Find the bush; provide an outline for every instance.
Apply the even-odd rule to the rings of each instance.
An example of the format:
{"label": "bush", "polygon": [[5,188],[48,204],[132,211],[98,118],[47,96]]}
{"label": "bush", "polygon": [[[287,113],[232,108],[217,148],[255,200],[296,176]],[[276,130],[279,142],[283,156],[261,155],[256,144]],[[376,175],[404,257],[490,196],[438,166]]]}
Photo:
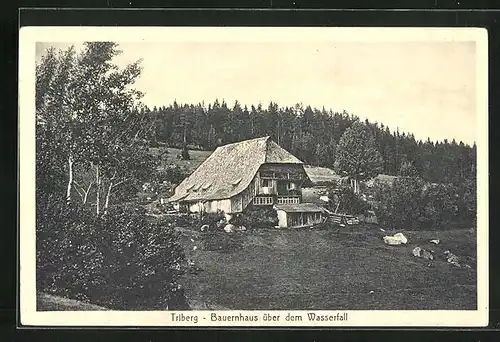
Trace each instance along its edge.
{"label": "bush", "polygon": [[[337,209],[338,212],[352,215],[365,214],[370,209],[370,205],[358,195],[354,193],[353,188],[346,186],[342,186],[336,190],[334,196],[332,196],[333,200],[331,204],[331,209],[333,210]],[[329,193],[333,193],[333,189],[330,189]]]}
{"label": "bush", "polygon": [[383,225],[393,229],[405,229],[410,230],[415,229],[419,229],[422,223],[423,211],[423,203],[422,199],[423,181],[418,178],[397,178],[391,186],[382,182],[376,181],[374,185],[374,191],[376,206],[376,212],[379,222]]}
{"label": "bush", "polygon": [[191,213],[185,213],[175,216],[175,225],[178,227],[193,227],[198,221],[198,220],[195,216],[190,214]]}
{"label": "bush", "polygon": [[163,181],[167,181],[174,185],[176,185],[183,181],[188,175],[187,171],[177,167],[168,167],[166,168],[161,170],[157,172],[155,179],[156,182],[161,184]]}
{"label": "bush", "polygon": [[458,185],[458,200],[459,216],[461,220],[464,224],[475,226],[477,217],[477,196],[476,177],[463,179]]}
{"label": "bush", "polygon": [[208,230],[213,231],[218,229],[222,229],[224,227],[218,227],[218,222],[223,222],[225,226],[225,224],[227,224],[225,216],[222,212],[219,212],[215,213],[204,213],[200,220],[198,220],[198,224],[197,229],[199,229],[204,225],[208,225]]}
{"label": "bush", "polygon": [[187,147],[188,146],[183,146],[182,150],[181,151],[181,156],[182,160],[190,160],[190,156],[189,151]]}
{"label": "bush", "polygon": [[449,185],[443,184],[437,184],[435,185],[431,185],[426,188],[423,195],[424,206],[423,211],[424,211],[423,215],[425,219],[433,228],[437,228],[441,226],[445,226],[457,220],[459,208],[458,207],[458,195],[456,187],[450,184]]}
{"label": "bush", "polygon": [[245,210],[241,216],[234,218],[235,225],[242,225],[248,228],[258,229],[259,228],[274,228],[278,224],[278,220],[277,213],[272,207],[266,207],[249,206]]}
{"label": "bush", "polygon": [[178,237],[173,229],[160,220],[149,220],[142,208],[131,210],[121,207],[112,207],[106,215],[98,217],[83,209],[59,203],[44,206],[43,212],[37,212],[37,286],[43,291],[119,310],[131,309],[136,310],[163,309],[182,306],[185,299],[182,290],[177,281],[185,269],[183,252],[178,242]]}
{"label": "bush", "polygon": [[389,227],[396,229],[445,229],[454,225],[465,226],[475,225],[475,195],[469,196],[473,191],[465,191],[463,185],[459,187],[452,184],[424,184],[424,181],[416,177],[398,177],[391,186],[376,182],[374,186],[377,214],[380,223]]}

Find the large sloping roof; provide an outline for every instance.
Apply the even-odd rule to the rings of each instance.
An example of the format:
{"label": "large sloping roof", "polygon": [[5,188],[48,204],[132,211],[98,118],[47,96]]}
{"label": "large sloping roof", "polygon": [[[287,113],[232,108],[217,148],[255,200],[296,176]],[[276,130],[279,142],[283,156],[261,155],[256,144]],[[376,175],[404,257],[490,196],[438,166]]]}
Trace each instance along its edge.
{"label": "large sloping roof", "polygon": [[300,160],[282,148],[267,136],[266,137],[247,140],[219,147],[188,177],[175,189],[175,193],[168,201],[184,201],[205,200],[224,199],[232,197],[246,189],[254,177],[259,168],[262,164],[269,163],[277,164],[281,163],[292,164],[303,164]]}

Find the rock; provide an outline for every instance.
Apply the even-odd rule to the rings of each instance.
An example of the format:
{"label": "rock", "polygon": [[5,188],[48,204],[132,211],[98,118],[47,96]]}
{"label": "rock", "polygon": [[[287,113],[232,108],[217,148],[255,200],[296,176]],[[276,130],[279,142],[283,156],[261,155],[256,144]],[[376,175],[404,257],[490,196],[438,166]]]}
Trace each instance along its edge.
{"label": "rock", "polygon": [[408,241],[406,237],[401,233],[398,233],[392,236],[387,236],[383,237],[384,242],[387,244],[391,245],[395,245],[406,244]]}
{"label": "rock", "polygon": [[231,224],[227,224],[224,228],[224,231],[228,233],[231,233],[235,231],[235,226]]}
{"label": "rock", "polygon": [[195,246],[194,245],[193,250],[197,250],[197,246]]}
{"label": "rock", "polygon": [[412,252],[415,257],[420,257],[429,260],[434,260],[434,257],[431,251],[425,250],[418,246],[414,248]]}
{"label": "rock", "polygon": [[226,223],[226,220],[222,219],[223,220],[218,221],[216,225],[217,225],[218,229],[219,228],[223,227]]}
{"label": "rock", "polygon": [[436,244],[436,245],[440,243],[440,240],[438,239],[432,239],[434,240],[430,240],[430,243]]}
{"label": "rock", "polygon": [[209,225],[205,224],[200,227],[200,231],[201,231],[203,232],[208,230],[209,229]]}
{"label": "rock", "polygon": [[403,244],[405,244],[409,241],[408,240],[402,233],[398,233],[394,235],[394,238],[400,239]]}
{"label": "rock", "polygon": [[458,261],[460,261],[459,260],[458,256],[455,255],[448,250],[447,250],[443,253],[446,255],[447,261],[448,262],[452,264],[457,267],[461,267],[461,266]]}
{"label": "rock", "polygon": [[421,254],[421,256],[425,259],[430,260],[434,260],[434,256],[433,255],[430,251],[424,250],[423,250]]}
{"label": "rock", "polygon": [[245,226],[239,226],[237,229],[237,231],[241,231],[242,232],[247,230]]}

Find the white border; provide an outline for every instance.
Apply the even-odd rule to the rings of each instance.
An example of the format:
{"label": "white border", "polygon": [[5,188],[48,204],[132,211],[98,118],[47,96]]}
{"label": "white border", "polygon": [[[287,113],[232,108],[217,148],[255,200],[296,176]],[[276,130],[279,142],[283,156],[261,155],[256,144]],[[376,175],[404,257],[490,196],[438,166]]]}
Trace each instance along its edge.
{"label": "white border", "polygon": [[[176,27],[24,27],[20,29],[19,44],[19,127],[20,257],[20,316],[22,325],[50,326],[187,326],[200,327],[215,326],[280,327],[309,326],[322,327],[340,326],[345,327],[367,326],[378,327],[384,326],[461,327],[487,326],[488,322],[488,136],[488,67],[487,30],[477,28],[316,28]],[[41,41],[78,43],[93,40],[124,42],[195,42],[316,42],[320,41],[347,42],[472,41],[476,41],[477,83],[477,201],[478,205],[477,254],[477,295],[478,311],[348,311],[348,321],[322,322],[301,322],[271,322],[262,320],[264,313],[269,313],[283,317],[287,314],[306,316],[306,311],[241,311],[243,315],[256,315],[260,318],[258,323],[248,322],[210,322],[210,316],[212,312],[222,315],[236,315],[239,311],[188,311],[183,313],[190,315],[196,314],[199,318],[198,324],[186,322],[173,322],[169,311],[151,311],[41,312],[36,312],[35,210],[35,43]],[[319,313],[336,315],[338,311],[313,311]]]}

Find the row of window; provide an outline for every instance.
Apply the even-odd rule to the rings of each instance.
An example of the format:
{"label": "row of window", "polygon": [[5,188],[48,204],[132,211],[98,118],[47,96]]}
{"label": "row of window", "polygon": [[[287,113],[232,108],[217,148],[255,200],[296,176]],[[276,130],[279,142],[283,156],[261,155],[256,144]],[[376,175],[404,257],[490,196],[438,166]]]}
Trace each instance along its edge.
{"label": "row of window", "polygon": [[[274,200],[273,197],[254,197],[253,202],[254,205],[270,205],[274,204]],[[277,199],[277,203],[280,204],[299,204],[300,202],[300,198],[298,197],[278,197]]]}
{"label": "row of window", "polygon": [[[273,187],[273,184],[271,179],[261,179],[261,187]],[[289,183],[287,183],[287,189],[289,189],[289,190],[297,188],[297,186],[295,183],[291,182]]]}
{"label": "row of window", "polygon": [[292,173],[294,174],[289,173],[271,172],[265,171],[260,172],[260,178],[282,179],[302,179],[302,173]]}
{"label": "row of window", "polygon": [[299,197],[278,197],[277,202],[279,204],[299,204],[300,202],[300,201]]}
{"label": "row of window", "polygon": [[273,198],[271,197],[254,197],[253,202],[254,205],[272,205],[273,203]]}

